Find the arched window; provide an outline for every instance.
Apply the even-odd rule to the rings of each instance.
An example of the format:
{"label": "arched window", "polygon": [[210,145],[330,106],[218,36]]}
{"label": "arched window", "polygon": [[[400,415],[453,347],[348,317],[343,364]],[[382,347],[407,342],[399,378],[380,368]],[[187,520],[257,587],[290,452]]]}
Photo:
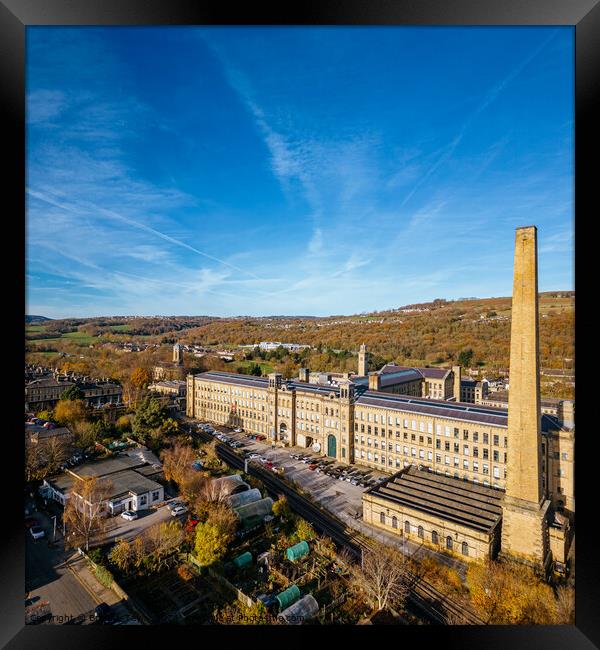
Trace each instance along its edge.
{"label": "arched window", "polygon": [[424,530],[422,526],[418,526],[418,536],[419,538],[424,539]]}
{"label": "arched window", "polygon": [[453,541],[451,537],[447,535],[446,540],[446,548],[450,550],[454,549],[453,548]]}
{"label": "arched window", "polygon": [[462,554],[466,556],[470,555],[469,554],[469,548],[467,542],[463,542],[462,545]]}
{"label": "arched window", "polygon": [[432,542],[434,544],[438,544],[439,542],[439,537],[437,531],[433,530],[431,534]]}
{"label": "arched window", "polygon": [[393,516],[392,519],[392,527],[395,529],[399,528],[398,527],[398,521],[396,516]]}
{"label": "arched window", "polygon": [[385,518],[385,514],[386,513],[382,512],[380,514],[380,523],[384,524],[386,523]]}
{"label": "arched window", "polygon": [[410,533],[410,523],[407,519],[405,522],[404,529],[406,533]]}

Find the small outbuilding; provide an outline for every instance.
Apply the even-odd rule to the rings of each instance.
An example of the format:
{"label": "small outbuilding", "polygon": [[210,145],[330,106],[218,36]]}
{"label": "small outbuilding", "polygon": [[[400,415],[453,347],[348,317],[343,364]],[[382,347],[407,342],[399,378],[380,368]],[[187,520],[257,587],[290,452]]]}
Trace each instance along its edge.
{"label": "small outbuilding", "polygon": [[279,606],[279,611],[283,611],[289,607],[294,603],[300,599],[301,595],[300,589],[294,584],[276,596],[275,599]]}
{"label": "small outbuilding", "polygon": [[286,555],[287,559],[291,561],[295,561],[304,557],[309,554],[309,546],[306,541],[302,541],[297,544],[291,547],[286,550]]}
{"label": "small outbuilding", "polygon": [[282,622],[289,625],[299,625],[313,618],[319,613],[319,606],[317,600],[310,594],[308,594],[296,602],[279,614],[278,619]]}

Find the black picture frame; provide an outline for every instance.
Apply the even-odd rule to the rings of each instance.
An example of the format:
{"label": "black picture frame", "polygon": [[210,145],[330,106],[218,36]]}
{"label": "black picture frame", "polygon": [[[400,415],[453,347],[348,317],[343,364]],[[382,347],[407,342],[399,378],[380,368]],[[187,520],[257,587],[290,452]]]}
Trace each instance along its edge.
{"label": "black picture frame", "polygon": [[[162,25],[213,24],[256,25],[570,25],[575,27],[576,173],[575,183],[577,220],[580,234],[595,215],[592,193],[597,175],[596,149],[598,145],[600,30],[600,0],[370,0],[322,0],[311,3],[273,6],[250,3],[235,8],[226,3],[179,0],[0,0],[0,98],[2,155],[6,163],[3,184],[3,225],[16,224],[16,234],[5,237],[5,250],[17,255],[5,272],[5,294],[11,298],[11,336],[23,331],[25,259],[25,119],[25,27],[36,25]],[[392,643],[441,643],[445,647],[508,648],[600,648],[598,581],[598,552],[592,532],[597,515],[594,502],[595,493],[592,468],[594,439],[593,420],[587,415],[593,396],[588,382],[580,383],[579,415],[585,435],[580,435],[576,487],[578,499],[577,542],[576,626],[403,627]],[[23,605],[25,548],[20,495],[22,450],[21,426],[17,380],[22,370],[23,357],[15,344],[15,373],[4,394],[12,418],[5,424],[3,452],[4,468],[17,467],[16,478],[6,484],[17,497],[5,499],[2,512],[3,524],[0,582],[2,589],[0,612],[0,643],[6,648],[100,647],[136,642],[139,634],[152,643],[155,632],[149,627],[135,628],[137,632],[122,632],[109,626],[80,628],[59,626],[25,626]],[[350,643],[367,643],[383,632],[372,625],[345,629],[312,627],[259,629],[207,628],[184,628],[168,627],[169,645],[187,642],[179,637],[185,634],[192,643],[303,644],[319,641],[338,643],[350,633]],[[582,350],[588,329],[584,301],[580,301],[576,340],[581,332]],[[584,235],[576,236],[576,246],[585,247]],[[590,474],[584,466],[590,462]]]}

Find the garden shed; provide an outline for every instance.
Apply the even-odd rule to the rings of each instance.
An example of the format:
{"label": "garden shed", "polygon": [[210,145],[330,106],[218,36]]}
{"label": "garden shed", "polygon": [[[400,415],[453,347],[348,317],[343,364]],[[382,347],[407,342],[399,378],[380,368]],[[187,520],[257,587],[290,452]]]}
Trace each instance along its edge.
{"label": "garden shed", "polygon": [[291,561],[295,561],[304,557],[308,555],[310,549],[308,544],[306,541],[302,541],[297,544],[291,547],[286,550],[286,555],[287,559]]}
{"label": "garden shed", "polygon": [[247,566],[252,563],[252,554],[247,551],[233,559],[233,563],[235,567],[240,568]]}
{"label": "garden shed", "polygon": [[300,589],[294,584],[276,596],[275,599],[279,606],[279,611],[283,612],[283,611],[289,607],[298,600],[300,599],[301,595]]}

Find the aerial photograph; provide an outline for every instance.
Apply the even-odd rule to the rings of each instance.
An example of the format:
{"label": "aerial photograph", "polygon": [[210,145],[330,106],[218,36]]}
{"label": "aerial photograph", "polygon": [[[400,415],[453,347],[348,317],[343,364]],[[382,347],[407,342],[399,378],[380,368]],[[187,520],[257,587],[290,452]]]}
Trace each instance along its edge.
{"label": "aerial photograph", "polygon": [[24,526],[25,563],[24,612],[26,625],[403,626],[573,625],[575,620],[574,27],[245,26],[67,27],[31,26],[26,28],[25,419]]}

